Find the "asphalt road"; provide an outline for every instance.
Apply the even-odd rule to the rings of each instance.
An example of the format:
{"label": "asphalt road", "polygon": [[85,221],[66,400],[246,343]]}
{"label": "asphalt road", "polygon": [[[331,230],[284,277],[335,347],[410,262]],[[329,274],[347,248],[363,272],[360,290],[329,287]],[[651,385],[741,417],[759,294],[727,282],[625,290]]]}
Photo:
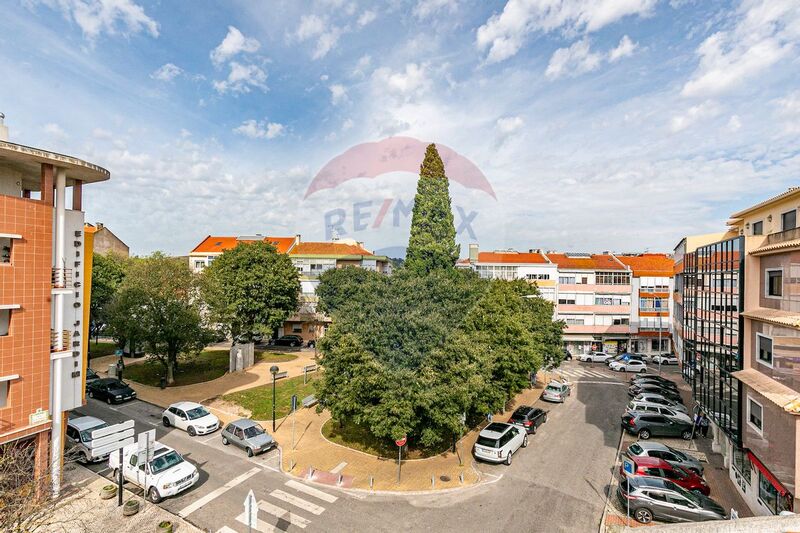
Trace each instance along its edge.
{"label": "asphalt road", "polygon": [[[346,493],[335,488],[306,485],[278,472],[277,450],[249,459],[240,449],[222,445],[219,433],[192,438],[182,431],[161,426],[161,409],[139,401],[112,407],[92,399],[78,411],[111,422],[135,419],[137,432],[155,428],[158,440],[175,448],[201,469],[200,481],[190,490],[159,504],[201,528],[213,532],[247,532],[247,527],[237,519],[242,514],[244,497],[251,488],[261,505],[259,531],[478,531],[483,532],[518,531],[597,531],[620,437],[619,417],[628,399],[626,393],[628,376],[611,372],[602,364],[567,362],[562,369],[563,376],[574,383],[572,394],[564,404],[539,403],[549,410],[548,420],[530,440],[529,446],[515,455],[513,466],[482,464],[476,466],[485,474],[486,484],[445,494],[421,495],[370,495]],[[105,463],[90,468],[110,477]]]}

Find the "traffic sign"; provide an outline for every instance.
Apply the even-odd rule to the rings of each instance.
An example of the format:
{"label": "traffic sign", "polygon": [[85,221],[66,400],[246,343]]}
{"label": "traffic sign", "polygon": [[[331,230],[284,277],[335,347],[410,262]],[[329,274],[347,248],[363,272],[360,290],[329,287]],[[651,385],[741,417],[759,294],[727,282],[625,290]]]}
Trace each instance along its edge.
{"label": "traffic sign", "polygon": [[405,445],[407,441],[407,436],[403,436],[402,438],[395,441],[396,445],[399,447],[401,447]]}
{"label": "traffic sign", "polygon": [[133,435],[134,433],[134,420],[128,420],[124,422],[91,431],[92,440],[90,448],[92,457],[100,457],[119,449],[134,443]]}
{"label": "traffic sign", "polygon": [[739,517],[738,513],[735,509],[731,508],[730,515],[729,515],[731,520],[737,520]]}
{"label": "traffic sign", "polygon": [[244,502],[245,514],[245,518],[248,528],[256,528],[258,521],[258,504],[252,489],[250,489]]}
{"label": "traffic sign", "polygon": [[155,428],[138,434],[138,444],[137,449],[139,458],[139,462],[148,462],[153,459],[154,447],[156,436]]}
{"label": "traffic sign", "polygon": [[627,475],[634,475],[635,471],[635,463],[631,459],[627,457],[623,457],[622,460],[623,472]]}

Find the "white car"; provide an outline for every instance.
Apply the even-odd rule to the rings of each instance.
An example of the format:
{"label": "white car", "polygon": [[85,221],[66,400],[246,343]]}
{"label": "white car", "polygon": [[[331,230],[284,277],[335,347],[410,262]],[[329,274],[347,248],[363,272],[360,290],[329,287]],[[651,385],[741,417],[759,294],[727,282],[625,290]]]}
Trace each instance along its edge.
{"label": "white car", "polygon": [[165,427],[173,426],[179,429],[186,431],[191,436],[208,434],[217,430],[220,426],[220,422],[218,418],[207,410],[204,406],[198,403],[185,401],[172,404],[162,413],[162,422]]}
{"label": "white car", "polygon": [[612,362],[609,366],[610,369],[616,371],[621,371],[639,373],[643,373],[647,371],[647,367],[645,363],[636,359],[631,359],[626,362],[624,361],[618,361]]}
{"label": "white car", "polygon": [[655,403],[646,402],[635,400],[633,400],[628,403],[626,410],[629,412],[636,411],[646,411],[661,414],[671,419],[689,424],[693,423],[692,418],[685,412],[666,406]]}
{"label": "white car", "polygon": [[528,444],[528,435],[525,429],[512,424],[494,422],[489,424],[480,432],[473,449],[473,453],[476,458],[487,462],[511,464],[513,455],[520,447],[525,448]]}
{"label": "white car", "polygon": [[[158,442],[154,442],[153,460],[141,465],[138,450],[138,444],[132,444],[123,448],[123,454],[122,471],[124,479],[142,488],[148,499],[154,503],[158,503],[165,497],[173,496],[194,485],[199,479],[199,471],[195,466],[187,461],[175,450]],[[119,466],[118,452],[109,455],[109,467],[113,469],[114,479],[118,479]]]}
{"label": "white car", "polygon": [[582,354],[578,357],[579,361],[588,362],[605,362],[613,356],[603,352],[592,352],[587,354]]}
{"label": "white car", "polygon": [[540,399],[547,401],[564,403],[571,392],[570,382],[553,380],[545,387]]}
{"label": "white car", "polygon": [[678,359],[674,355],[668,354],[659,354],[652,357],[652,364],[673,365],[678,365]]}

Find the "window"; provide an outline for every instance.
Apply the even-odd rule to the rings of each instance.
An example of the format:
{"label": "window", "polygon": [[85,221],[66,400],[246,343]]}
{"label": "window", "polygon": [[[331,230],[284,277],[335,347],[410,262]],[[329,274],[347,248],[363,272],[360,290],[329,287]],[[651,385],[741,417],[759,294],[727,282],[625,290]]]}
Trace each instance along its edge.
{"label": "window", "polygon": [[583,284],[588,284],[588,277],[581,277],[581,279],[580,283]]}
{"label": "window", "polygon": [[559,298],[558,303],[561,304],[575,305],[575,300],[574,296],[572,297],[567,297]]}
{"label": "window", "polygon": [[526,274],[526,279],[531,280],[548,280],[550,279],[550,275],[548,274]]}
{"label": "window", "polygon": [[302,324],[294,323],[292,325],[292,332],[295,333],[302,333]]}
{"label": "window", "polygon": [[13,239],[9,237],[0,237],[0,263],[11,263],[11,256],[13,243]]}
{"label": "window", "polygon": [[763,431],[763,406],[748,396],[748,422],[751,427],[756,430],[757,433],[761,435]]}
{"label": "window", "polygon": [[0,408],[3,408],[7,406],[7,403],[10,385],[10,381],[0,381]]}
{"label": "window", "polygon": [[568,325],[585,325],[585,320],[582,318],[566,318],[564,322]]}
{"label": "window", "polygon": [[785,231],[793,229],[796,227],[796,210],[791,210],[781,215],[782,227],[782,231]]}
{"label": "window", "polygon": [[[734,468],[742,478],[742,480],[746,485],[750,485],[751,481],[751,473],[752,465],[746,453],[743,449],[734,447],[733,456],[733,464]],[[747,490],[743,487],[745,491]]]}
{"label": "window", "polygon": [[11,314],[12,310],[7,308],[5,309],[0,308],[0,336],[7,336],[10,330],[10,326]]}
{"label": "window", "polygon": [[759,487],[758,496],[759,500],[775,514],[777,513],[778,492],[769,479],[765,477],[763,473],[759,470]]}
{"label": "window", "polygon": [[782,276],[783,272],[782,269],[766,269],[766,285],[765,289],[766,297],[778,298],[782,297]]}
{"label": "window", "polygon": [[629,318],[614,318],[613,321],[613,325],[628,325],[629,323]]}
{"label": "window", "polygon": [[772,366],[773,362],[773,342],[771,338],[757,332],[757,347],[758,361],[767,365]]}
{"label": "window", "polygon": [[562,284],[575,284],[577,279],[573,276],[559,276],[559,283]]}
{"label": "window", "polygon": [[195,269],[203,269],[205,266],[205,262],[202,260],[195,260],[194,265]]}
{"label": "window", "polygon": [[752,225],[752,235],[763,235],[763,221],[757,221],[759,222],[754,222]]}
{"label": "window", "polygon": [[597,272],[596,277],[596,284],[613,285],[625,285],[630,284],[630,272]]}

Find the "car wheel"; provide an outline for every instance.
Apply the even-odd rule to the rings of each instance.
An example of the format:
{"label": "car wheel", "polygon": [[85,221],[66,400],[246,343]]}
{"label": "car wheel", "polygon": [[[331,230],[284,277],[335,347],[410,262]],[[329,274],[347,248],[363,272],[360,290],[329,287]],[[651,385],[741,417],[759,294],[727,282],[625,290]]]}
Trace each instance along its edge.
{"label": "car wheel", "polygon": [[169,426],[170,428],[170,423],[168,417],[164,416],[162,419],[163,426],[168,428]]}
{"label": "car wheel", "polygon": [[223,435],[222,440],[223,445],[228,445],[229,443],[229,442],[226,437],[225,438]]}
{"label": "car wheel", "polygon": [[640,439],[645,440],[649,439],[651,435],[650,431],[647,429],[642,429],[639,433],[638,435]]}
{"label": "car wheel", "polygon": [[691,440],[692,436],[692,432],[690,430],[686,430],[682,432],[681,437],[685,440]]}
{"label": "car wheel", "polygon": [[649,509],[645,508],[639,508],[634,511],[634,518],[639,522],[645,524],[651,523],[653,519],[652,513]]}
{"label": "car wheel", "polygon": [[252,449],[249,447],[247,447],[246,450],[248,457],[253,457],[254,453]]}
{"label": "car wheel", "polygon": [[113,470],[112,479],[113,481],[118,482],[119,476],[119,470],[120,469],[116,468]]}
{"label": "car wheel", "polygon": [[89,390],[88,393],[89,398],[94,398],[94,394],[93,391]]}
{"label": "car wheel", "polygon": [[505,463],[508,467],[509,466],[512,464],[512,458],[513,452],[509,451]]}
{"label": "car wheel", "polygon": [[106,400],[109,405],[111,405],[113,403],[111,398],[109,396]]}
{"label": "car wheel", "polygon": [[522,446],[524,448],[526,448],[528,445],[528,437],[526,434],[523,439]]}
{"label": "car wheel", "polygon": [[85,452],[81,452],[79,460],[80,461],[85,464],[90,464],[91,462],[91,457]]}
{"label": "car wheel", "polygon": [[537,427],[534,422],[534,424],[532,424],[532,429],[531,433],[535,435],[537,431]]}
{"label": "car wheel", "polygon": [[148,499],[153,503],[158,504],[162,499],[158,491],[155,487],[151,487],[148,492]]}
{"label": "car wheel", "polygon": [[640,373],[645,373],[646,371],[645,367],[644,369],[643,367],[640,371]]}
{"label": "car wheel", "polygon": [[187,429],[187,433],[191,436],[193,437],[197,434],[195,429],[193,426],[189,426]]}
{"label": "car wheel", "polygon": [[543,418],[543,422],[541,423],[546,423],[548,419],[547,414],[545,414]]}

